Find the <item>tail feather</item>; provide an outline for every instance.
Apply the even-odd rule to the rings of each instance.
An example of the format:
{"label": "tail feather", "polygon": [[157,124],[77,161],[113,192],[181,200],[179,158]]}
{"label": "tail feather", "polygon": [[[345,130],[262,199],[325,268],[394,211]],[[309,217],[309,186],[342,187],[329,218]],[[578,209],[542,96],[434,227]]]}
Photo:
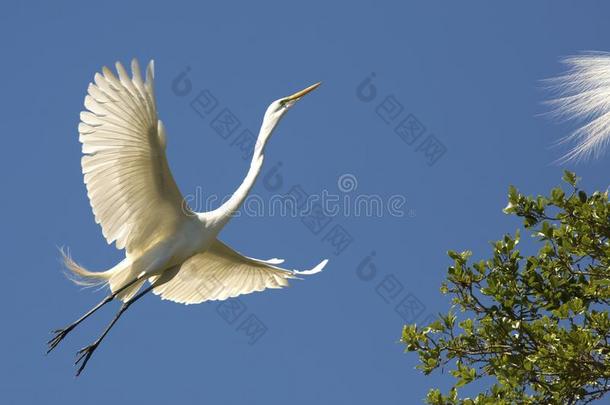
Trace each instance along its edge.
{"label": "tail feather", "polygon": [[[100,272],[93,272],[88,270],[74,261],[70,255],[69,250],[60,249],[63,260],[66,267],[70,272],[65,275],[76,284],[87,287],[94,286],[108,286],[112,292],[116,292],[132,280],[136,277],[132,274],[130,263],[127,259],[123,260],[112,268],[108,270]],[[134,296],[146,280],[143,279],[126,288],[117,295],[117,299],[125,302]]]}
{"label": "tail feather", "polygon": [[112,276],[114,268],[103,272],[93,272],[88,270],[74,261],[70,255],[69,250],[64,251],[64,248],[60,249],[64,264],[69,271],[66,275],[71,281],[78,285],[85,286],[95,286],[107,284]]}

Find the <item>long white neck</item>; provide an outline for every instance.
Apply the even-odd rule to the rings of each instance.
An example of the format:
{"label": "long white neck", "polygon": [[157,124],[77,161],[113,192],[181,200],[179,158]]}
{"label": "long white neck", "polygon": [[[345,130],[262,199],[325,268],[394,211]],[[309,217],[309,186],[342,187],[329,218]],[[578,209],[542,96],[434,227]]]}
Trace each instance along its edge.
{"label": "long white neck", "polygon": [[227,220],[231,218],[233,214],[237,212],[248,195],[255,183],[257,178],[261,171],[264,158],[262,148],[255,148],[255,149],[249,169],[245,178],[238,188],[228,200],[218,208],[219,214]]}
{"label": "long white neck", "polygon": [[261,171],[264,158],[264,148],[273,131],[279,120],[273,120],[270,122],[266,118],[262,125],[255,145],[251,162],[249,169],[245,178],[241,184],[228,200],[215,210],[207,213],[203,213],[204,217],[212,219],[214,223],[225,223],[237,212],[248,195]]}

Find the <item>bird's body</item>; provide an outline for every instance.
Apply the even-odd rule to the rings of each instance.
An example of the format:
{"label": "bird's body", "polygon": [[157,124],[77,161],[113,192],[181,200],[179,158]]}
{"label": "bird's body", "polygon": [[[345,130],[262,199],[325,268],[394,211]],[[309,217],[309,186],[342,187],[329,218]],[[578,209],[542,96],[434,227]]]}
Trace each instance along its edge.
{"label": "bird's body", "polygon": [[[125,259],[107,271],[99,272],[91,272],[77,265],[66,256],[68,267],[80,278],[75,280],[77,283],[90,284],[95,284],[107,282],[113,292],[122,288],[130,281],[136,278],[146,280],[160,275],[167,270],[180,265],[193,256],[208,251],[215,240],[220,229],[207,224],[197,215],[186,216],[182,221],[167,229],[167,235],[152,242],[146,248],[127,253]],[[137,284],[117,295],[122,301],[128,299],[142,286]]]}
{"label": "bird's body", "polygon": [[[125,258],[107,271],[92,272],[75,263],[69,255],[64,255],[65,263],[75,276],[76,283],[87,285],[106,284],[112,292],[107,298],[67,328],[57,330],[54,338],[49,341],[49,352],[77,325],[106,303],[116,299],[124,301],[120,311],[100,338],[93,344],[81,350],[77,362],[82,362],[77,374],[81,372],[93,352],[120,316],[132,303],[151,290],[162,298],[180,303],[191,304],[212,300],[221,300],[269,288],[280,288],[288,285],[287,280],[301,274],[311,274],[321,271],[327,261],[323,261],[312,270],[300,272],[277,267],[283,260],[257,260],[242,255],[219,240],[218,234],[239,208],[253,186],[261,170],[264,158],[264,149],[276,126],[287,110],[303,96],[317,87],[319,83],[290,96],[273,102],[265,113],[248,172],[243,182],[229,199],[214,211],[198,213],[187,206],[172,176],[165,154],[167,138],[163,124],[157,117],[153,86],[153,63],[149,63],[145,80],[141,78],[138,63],[133,60],[131,78],[120,63],[116,64],[118,77],[105,67],[89,86],[85,104],[88,111],[82,112],[79,130],[83,150],[82,167],[88,194],[96,221],[100,224],[107,241],[125,250]],[[140,292],[146,281],[151,284]]]}

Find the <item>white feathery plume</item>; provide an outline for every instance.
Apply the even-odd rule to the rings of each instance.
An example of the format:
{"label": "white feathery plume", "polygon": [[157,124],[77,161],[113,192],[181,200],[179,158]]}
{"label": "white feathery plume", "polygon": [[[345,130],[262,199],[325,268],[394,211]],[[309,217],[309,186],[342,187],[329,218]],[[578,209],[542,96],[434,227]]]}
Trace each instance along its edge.
{"label": "white feathery plume", "polygon": [[586,159],[591,157],[598,158],[606,148],[610,139],[610,53],[602,52],[587,52],[580,55],[565,58],[561,61],[569,68],[566,73],[558,77],[546,80],[557,97],[547,102],[552,108],[551,114],[563,120],[576,119],[584,124],[571,134],[563,138],[560,142],[573,141],[577,145],[559,160],[563,162]]}

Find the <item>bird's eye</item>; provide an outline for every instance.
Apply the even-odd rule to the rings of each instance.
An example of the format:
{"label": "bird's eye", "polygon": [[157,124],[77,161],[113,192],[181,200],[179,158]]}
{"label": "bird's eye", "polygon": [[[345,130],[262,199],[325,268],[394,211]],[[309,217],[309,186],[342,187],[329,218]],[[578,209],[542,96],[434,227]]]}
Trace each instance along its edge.
{"label": "bird's eye", "polygon": [[277,110],[278,111],[280,111],[287,108],[287,100],[285,99],[281,100],[280,99],[279,104]]}

